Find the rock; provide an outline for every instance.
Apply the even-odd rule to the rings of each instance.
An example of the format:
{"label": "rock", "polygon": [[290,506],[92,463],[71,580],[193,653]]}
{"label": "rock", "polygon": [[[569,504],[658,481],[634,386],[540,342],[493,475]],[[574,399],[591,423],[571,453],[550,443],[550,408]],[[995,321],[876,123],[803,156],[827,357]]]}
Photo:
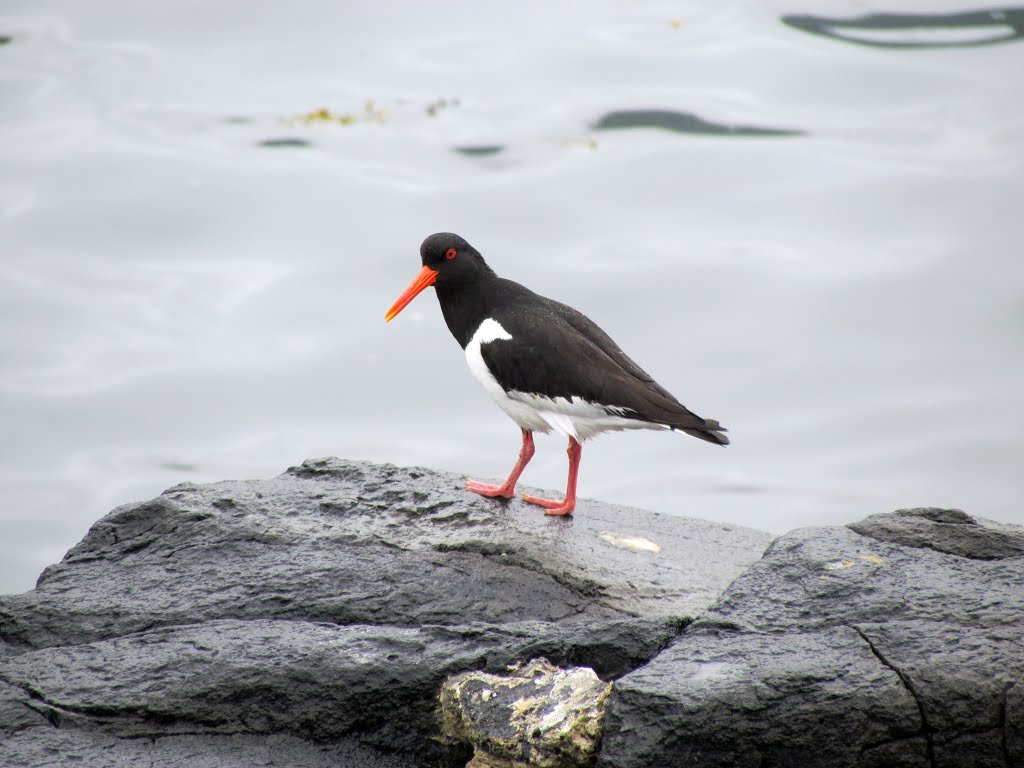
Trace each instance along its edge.
{"label": "rock", "polygon": [[328,744],[318,744],[287,736],[207,735],[166,736],[158,739],[122,739],[90,731],[48,728],[20,732],[0,739],[0,766],[7,768],[28,768],[35,765],[53,768],[80,765],[84,768],[244,768],[418,768],[415,764],[399,756],[382,753],[349,738]]}
{"label": "rock", "polygon": [[[34,591],[0,600],[0,632],[9,643],[35,647],[87,642],[160,626],[229,618],[275,618],[406,626],[434,624],[588,621],[594,623],[634,617],[665,618],[676,622],[695,616],[713,602],[728,583],[763,552],[772,536],[751,529],[672,517],[587,501],[570,520],[547,518],[521,501],[507,505],[463,492],[463,478],[450,474],[334,460],[310,461],[273,480],[176,486],[154,501],[119,508],[97,523],[58,565],[45,569]],[[603,534],[632,534],[657,544],[661,551],[645,552],[618,545]]]}
{"label": "rock", "polygon": [[413,628],[332,625],[280,620],[220,620],[158,629],[119,638],[66,647],[53,647],[19,655],[5,665],[2,676],[10,685],[33,694],[33,709],[58,726],[92,727],[113,735],[136,738],[195,732],[198,724],[204,732],[225,734],[285,732],[316,740],[328,740],[360,731],[366,740],[414,752],[420,735],[433,729],[432,713],[416,706],[424,690],[429,701],[447,673],[478,664],[488,642],[502,651],[504,638],[477,637],[472,640]]}
{"label": "rock", "polygon": [[1024,764],[1024,686],[1018,681],[1015,685],[1009,688],[1006,692],[1003,714],[1005,741],[1005,751],[1008,757],[1015,761],[1014,765],[1018,766]]}
{"label": "rock", "polygon": [[595,758],[602,768],[672,765],[890,768],[1024,765],[1024,529],[941,509],[902,510],[850,525],[794,531],[774,541],[766,533],[584,501],[570,519],[551,519],[521,502],[503,503],[465,493],[454,474],[320,459],[271,480],[178,486],[155,500],[114,509],[59,564],[46,568],[33,592],[0,598],[0,765],[27,768],[58,765],[241,768],[245,766],[422,768],[440,766],[587,765]]}
{"label": "rock", "polygon": [[445,682],[440,695],[443,733],[450,738],[471,743],[475,749],[474,758],[467,768],[574,768],[593,765],[601,735],[605,706],[612,684],[601,681],[590,668],[560,669],[541,659],[533,661],[509,675],[495,675],[478,672],[463,673]]}
{"label": "rock", "polygon": [[935,765],[1019,766],[1024,760],[1024,745],[1008,744],[1009,731],[1024,726],[1024,712],[1009,712],[1007,697],[1011,690],[1024,684],[1024,625],[975,627],[952,622],[905,621],[882,624],[864,624],[859,629],[879,659],[898,672],[919,706],[924,729],[930,736]]}
{"label": "rock", "polygon": [[917,508],[900,510],[890,513],[873,515],[848,527],[861,534],[877,540],[896,543],[911,547],[922,547],[974,559],[990,560],[1024,556],[1024,528],[968,515],[958,509]]}
{"label": "rock", "polygon": [[[881,664],[854,628],[838,627],[823,632],[772,634],[708,631],[688,633],[648,665],[617,682],[606,726],[604,764],[636,766],[679,765],[748,765],[841,766],[849,764],[847,754],[914,735],[922,728],[917,705],[895,672]],[[827,723],[828,735],[813,723]]]}
{"label": "rock", "polygon": [[973,560],[925,548],[910,548],[865,537],[846,527],[798,529],[777,539],[761,561],[738,578],[699,622],[699,627],[719,626],[751,631],[806,631],[856,623],[920,619],[974,626],[1017,624],[1024,618],[1024,589],[1019,588],[1024,570],[1024,559]]}
{"label": "rock", "polygon": [[[209,766],[235,766],[229,745],[237,739],[251,764],[317,765],[357,754],[366,764],[457,765],[469,756],[468,746],[438,743],[437,695],[446,677],[470,670],[501,673],[509,666],[543,656],[559,666],[589,666],[604,678],[622,675],[658,653],[760,555],[773,538],[767,533],[584,501],[570,519],[552,519],[522,502],[502,503],[465,493],[461,476],[338,460],[309,461],[272,480],[177,486],[153,501],[120,507],[98,522],[62,562],[44,570],[34,591],[0,599],[0,765],[43,766],[55,752],[90,765],[183,764],[185,754],[209,755]],[[332,752],[321,744],[351,745]]]}
{"label": "rock", "polygon": [[0,734],[17,732],[26,728],[43,725],[47,722],[44,715],[34,706],[28,691],[7,683],[0,681]]}
{"label": "rock", "polygon": [[[616,682],[609,705],[599,766],[611,767],[675,765],[728,766],[784,765],[817,766],[1006,766],[1024,764],[1024,716],[1018,695],[1024,679],[1024,556],[978,559],[948,553],[1012,553],[1022,530],[1015,526],[987,526],[982,533],[959,512],[928,510],[927,515],[898,513],[845,528],[802,529],[778,538],[760,561],[739,577],[712,607],[654,660]],[[933,541],[921,519],[932,522]],[[870,530],[870,538],[851,528]]]}

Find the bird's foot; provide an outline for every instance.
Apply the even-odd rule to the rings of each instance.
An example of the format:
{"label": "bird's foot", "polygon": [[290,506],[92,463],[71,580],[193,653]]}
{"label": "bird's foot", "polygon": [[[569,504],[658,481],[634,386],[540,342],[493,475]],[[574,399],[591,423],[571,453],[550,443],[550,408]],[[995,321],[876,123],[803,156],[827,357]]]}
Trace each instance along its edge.
{"label": "bird's foot", "polygon": [[563,501],[551,500],[533,496],[523,493],[522,497],[525,502],[546,508],[545,509],[545,515],[554,516],[562,516],[571,514],[575,507],[575,500],[567,499]]}
{"label": "bird's foot", "polygon": [[502,485],[497,485],[484,483],[467,478],[466,483],[465,490],[473,492],[486,497],[511,499],[515,494],[514,487],[509,487],[507,483]]}

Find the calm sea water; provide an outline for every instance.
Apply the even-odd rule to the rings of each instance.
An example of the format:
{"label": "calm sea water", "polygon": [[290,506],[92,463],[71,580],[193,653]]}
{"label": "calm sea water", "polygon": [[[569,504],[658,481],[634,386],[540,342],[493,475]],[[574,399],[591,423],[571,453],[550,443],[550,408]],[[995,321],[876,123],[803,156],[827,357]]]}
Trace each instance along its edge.
{"label": "calm sea water", "polygon": [[[979,19],[980,3],[813,3],[816,18],[783,19],[808,9],[777,2],[695,3],[247,3],[5,0],[0,21],[0,593],[25,590],[110,507],[153,496],[174,483],[274,475],[307,457],[330,455],[439,467],[483,479],[504,477],[518,452],[518,431],[474,383],[429,291],[387,326],[382,314],[419,269],[418,244],[432,231],[456,230],[476,245],[499,273],[581,308],[688,406],[729,426],[734,444],[725,450],[669,433],[618,434],[585,445],[581,495],[772,530],[849,521],[904,506],[952,505],[998,520],[1024,523],[1024,50],[1020,8]],[[542,437],[525,482],[556,490],[564,487],[564,444]],[[824,17],[855,19],[869,13],[902,13],[844,27]]]}

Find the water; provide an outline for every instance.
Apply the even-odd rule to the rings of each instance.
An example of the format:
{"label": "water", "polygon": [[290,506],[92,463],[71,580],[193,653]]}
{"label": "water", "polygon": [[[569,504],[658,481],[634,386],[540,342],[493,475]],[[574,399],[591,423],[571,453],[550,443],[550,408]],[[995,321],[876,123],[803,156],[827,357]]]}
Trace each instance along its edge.
{"label": "water", "polygon": [[[515,461],[519,432],[473,382],[428,290],[388,326],[382,314],[418,270],[418,243],[434,230],[458,231],[483,252],[497,272],[584,310],[686,405],[729,426],[734,444],[725,450],[669,433],[615,434],[585,445],[580,481],[582,496],[774,530],[846,522],[907,505],[958,506],[982,516],[1023,524],[1024,406],[1024,223],[1024,48],[1012,33],[1022,12],[1011,8],[1001,44],[977,44],[985,29],[917,28],[803,29],[780,18],[800,10],[773,3],[436,3],[163,4],[6,0],[0,20],[0,204],[0,592],[23,591],[106,511],[183,481],[270,476],[308,457],[331,455],[440,467],[483,479],[501,479]],[[820,17],[852,18],[873,11],[952,14],[985,8],[981,3],[911,3],[877,8],[837,1],[813,4]],[[525,482],[552,489],[564,488],[564,444],[541,437]]]}

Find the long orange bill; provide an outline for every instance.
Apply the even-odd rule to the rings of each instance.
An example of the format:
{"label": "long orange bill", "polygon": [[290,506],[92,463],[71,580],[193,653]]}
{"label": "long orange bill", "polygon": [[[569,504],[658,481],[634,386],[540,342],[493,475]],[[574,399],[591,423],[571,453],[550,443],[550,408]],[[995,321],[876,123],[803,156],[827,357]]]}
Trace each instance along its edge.
{"label": "long orange bill", "polygon": [[396,316],[424,289],[434,284],[436,280],[438,272],[425,265],[414,280],[395,302],[385,315],[386,322],[388,322]]}

